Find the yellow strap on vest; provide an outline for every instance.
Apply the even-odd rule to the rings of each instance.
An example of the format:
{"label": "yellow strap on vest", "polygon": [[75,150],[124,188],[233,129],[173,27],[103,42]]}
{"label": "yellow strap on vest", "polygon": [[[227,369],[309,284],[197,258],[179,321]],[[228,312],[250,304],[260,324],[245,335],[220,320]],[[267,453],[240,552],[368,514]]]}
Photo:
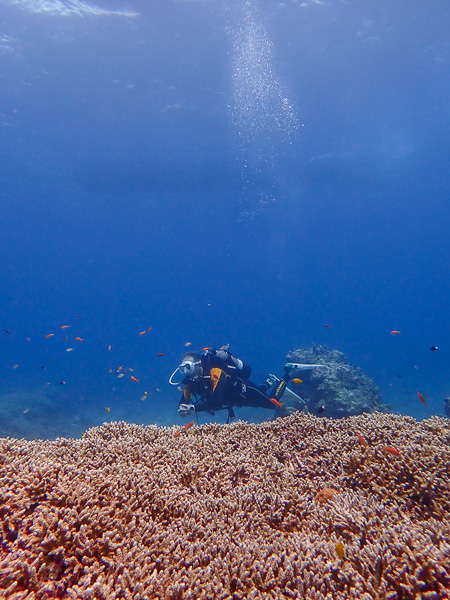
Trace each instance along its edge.
{"label": "yellow strap on vest", "polygon": [[212,368],[210,372],[211,378],[212,388],[213,393],[220,379],[221,373],[222,375],[222,370],[218,368]]}

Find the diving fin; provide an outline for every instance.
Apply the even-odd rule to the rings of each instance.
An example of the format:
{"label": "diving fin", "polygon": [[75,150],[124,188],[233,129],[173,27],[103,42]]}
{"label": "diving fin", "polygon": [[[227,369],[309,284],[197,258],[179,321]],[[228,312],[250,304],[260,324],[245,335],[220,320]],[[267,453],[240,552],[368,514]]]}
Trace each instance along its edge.
{"label": "diving fin", "polygon": [[317,364],[312,364],[290,363],[286,363],[284,367],[286,372],[291,376],[294,373],[298,371],[315,369],[320,368],[325,368],[326,366],[327,365]]}

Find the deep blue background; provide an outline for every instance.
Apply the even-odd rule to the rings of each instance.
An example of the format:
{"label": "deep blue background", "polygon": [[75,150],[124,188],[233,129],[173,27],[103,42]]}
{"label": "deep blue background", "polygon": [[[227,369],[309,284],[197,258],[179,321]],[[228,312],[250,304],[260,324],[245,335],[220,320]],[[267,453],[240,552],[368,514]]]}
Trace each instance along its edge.
{"label": "deep blue background", "polygon": [[[69,11],[75,7],[82,14],[62,15],[39,11],[39,1],[0,4],[0,178],[1,184],[0,327],[12,333],[0,333],[0,407],[6,405],[0,434],[45,435],[45,422],[65,421],[61,434],[78,434],[87,426],[121,418],[142,422],[177,423],[178,391],[166,382],[190,341],[193,349],[230,343],[232,352],[251,364],[257,382],[270,371],[281,371],[287,351],[319,342],[343,351],[377,383],[393,409],[420,417],[443,413],[443,398],[450,395],[449,240],[450,7],[447,1],[351,0],[347,2],[198,1],[102,2],[96,7],[139,12],[138,16],[88,14],[87,5],[66,2]],[[263,44],[261,76],[267,73],[267,85],[253,115],[246,114],[245,105],[256,92],[251,83],[255,61],[245,43],[251,33]],[[282,126],[287,118],[269,98],[285,92],[295,114],[297,127]],[[133,368],[139,384],[107,372],[121,365]],[[250,66],[248,76],[236,79],[237,64]],[[251,132],[255,119],[268,127]],[[417,390],[427,398],[427,408],[417,400]]]}

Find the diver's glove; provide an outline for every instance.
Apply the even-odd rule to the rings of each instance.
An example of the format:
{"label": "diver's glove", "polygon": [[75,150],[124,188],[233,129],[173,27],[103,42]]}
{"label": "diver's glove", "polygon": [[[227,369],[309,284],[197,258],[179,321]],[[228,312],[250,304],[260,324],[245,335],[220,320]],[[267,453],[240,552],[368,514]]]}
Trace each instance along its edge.
{"label": "diver's glove", "polygon": [[191,415],[196,412],[195,411],[195,406],[192,404],[180,404],[178,408],[178,414],[183,417]]}

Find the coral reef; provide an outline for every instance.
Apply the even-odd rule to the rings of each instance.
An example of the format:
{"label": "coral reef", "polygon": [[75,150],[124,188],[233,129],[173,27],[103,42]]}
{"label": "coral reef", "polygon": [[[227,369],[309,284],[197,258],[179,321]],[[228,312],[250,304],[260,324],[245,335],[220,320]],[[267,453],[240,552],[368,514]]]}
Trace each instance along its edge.
{"label": "coral reef", "polygon": [[337,350],[329,350],[326,346],[314,345],[310,348],[299,349],[288,352],[287,362],[318,364],[326,365],[327,369],[318,369],[311,371],[302,371],[300,375],[303,381],[303,385],[292,388],[306,401],[306,407],[309,412],[323,416],[342,417],[377,411],[384,411],[388,407],[384,404],[375,382],[364,374],[360,368],[349,363],[344,354]]}
{"label": "coral reef", "polygon": [[2,524],[0,552],[0,597],[10,600],[51,598],[160,600],[209,599],[231,600],[248,599],[380,600],[449,599],[450,579],[450,420],[434,417],[419,423],[409,417],[375,413],[336,420],[298,413],[268,423],[194,426],[177,438],[173,434],[181,428],[146,427],[118,422],[87,430],[81,439],[59,439],[52,441],[0,440],[0,516]]}

